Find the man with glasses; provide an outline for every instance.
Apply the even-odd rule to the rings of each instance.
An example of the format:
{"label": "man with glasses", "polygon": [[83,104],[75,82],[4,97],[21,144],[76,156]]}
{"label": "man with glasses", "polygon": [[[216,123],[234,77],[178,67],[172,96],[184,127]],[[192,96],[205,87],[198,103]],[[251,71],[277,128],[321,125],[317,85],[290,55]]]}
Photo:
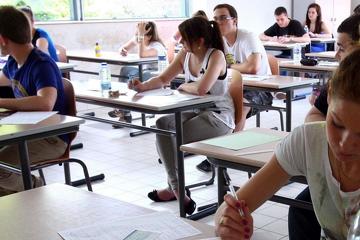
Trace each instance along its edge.
{"label": "man with glasses", "polygon": [[[321,229],[319,224],[313,211],[303,209],[290,206],[288,217],[289,240],[294,240],[319,239]],[[337,48],[336,57],[338,61],[342,61],[356,46],[360,45],[360,15],[352,15],[343,21],[339,26],[337,30],[338,34],[337,39]],[[327,94],[327,86],[325,86],[316,100],[314,105],[310,110],[305,119],[305,122],[325,121],[328,109]],[[308,202],[311,202],[311,198],[309,188],[305,188],[296,198],[296,199]]]}
{"label": "man with glasses", "polygon": [[[218,23],[224,42],[224,47],[227,64],[229,68],[233,69],[245,74],[250,74],[267,75],[271,74],[267,56],[264,47],[258,37],[253,33],[242,29],[238,29],[237,23],[238,19],[237,13],[234,7],[228,4],[220,4],[214,7],[214,20]],[[251,91],[245,90],[243,94],[244,98],[244,102],[250,102],[250,103],[266,105],[272,104],[272,97],[271,93],[267,92]],[[244,106],[241,122],[234,131],[239,131],[243,129],[246,119],[256,114],[258,110],[250,107]],[[212,170],[209,162],[205,160],[196,167],[201,171],[208,172]]]}

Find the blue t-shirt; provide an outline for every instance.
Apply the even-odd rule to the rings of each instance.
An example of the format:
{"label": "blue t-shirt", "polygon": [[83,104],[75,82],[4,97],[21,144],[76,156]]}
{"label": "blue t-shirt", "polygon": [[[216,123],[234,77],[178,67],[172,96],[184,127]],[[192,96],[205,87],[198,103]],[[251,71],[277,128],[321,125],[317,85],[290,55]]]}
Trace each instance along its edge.
{"label": "blue t-shirt", "polygon": [[36,47],[36,41],[40,38],[45,38],[48,42],[48,50],[49,54],[54,61],[58,61],[58,57],[57,55],[55,46],[52,40],[49,35],[45,30],[38,28],[35,31],[32,41],[33,46]]}
{"label": "blue t-shirt", "polygon": [[[24,64],[18,69],[18,64],[12,56],[9,56],[8,60],[3,69],[4,75],[10,80],[15,97],[18,98],[37,95],[37,91],[45,87],[53,87],[57,89],[57,98],[53,110],[54,111],[58,111],[59,114],[67,115],[67,111],[65,103],[65,95],[60,71],[54,61],[46,54],[36,48],[33,48]],[[60,137],[66,142],[68,142],[68,137],[64,135]]]}

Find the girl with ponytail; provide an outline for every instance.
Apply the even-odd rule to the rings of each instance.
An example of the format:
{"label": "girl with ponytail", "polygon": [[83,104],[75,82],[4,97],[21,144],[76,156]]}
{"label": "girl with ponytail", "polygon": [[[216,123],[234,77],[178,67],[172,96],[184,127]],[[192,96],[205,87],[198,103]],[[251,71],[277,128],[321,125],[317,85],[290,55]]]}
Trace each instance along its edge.
{"label": "girl with ponytail", "polygon": [[[166,70],[158,76],[150,79],[146,82],[142,82],[135,80],[129,83],[129,88],[141,92],[166,86],[179,74],[184,72],[185,78],[185,82],[178,87],[178,90],[191,94],[202,96],[206,94],[221,96],[220,100],[216,102],[214,106],[195,112],[184,112],[182,116],[183,124],[183,143],[188,143],[227,134],[233,130],[235,126],[234,121],[234,109],[232,100],[229,94],[227,85],[228,83],[226,63],[221,33],[216,22],[207,20],[202,17],[193,17],[180,24],[178,28],[182,38],[181,41],[183,48]],[[176,154],[176,148],[174,136],[165,136],[157,134],[156,139],[157,148],[160,158],[164,164],[167,175],[167,187],[160,190],[154,190],[148,193],[148,197],[155,202],[162,202],[175,200],[179,197],[178,184]],[[157,128],[174,131],[175,130],[173,114],[158,119],[156,123]],[[184,199],[185,205],[185,213],[192,214],[196,208],[196,204],[190,197],[190,192],[188,191]]]}

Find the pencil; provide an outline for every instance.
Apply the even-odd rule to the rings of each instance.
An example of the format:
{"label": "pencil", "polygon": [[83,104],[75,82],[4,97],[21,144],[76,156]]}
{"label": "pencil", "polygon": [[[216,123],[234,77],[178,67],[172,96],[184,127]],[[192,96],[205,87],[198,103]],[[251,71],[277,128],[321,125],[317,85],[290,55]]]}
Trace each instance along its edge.
{"label": "pencil", "polygon": [[[229,190],[230,188],[231,193],[235,199],[239,201],[238,197],[235,190],[234,186],[230,183],[229,186]],[[242,208],[237,209],[239,210],[239,213],[241,217],[245,217],[245,215]]]}

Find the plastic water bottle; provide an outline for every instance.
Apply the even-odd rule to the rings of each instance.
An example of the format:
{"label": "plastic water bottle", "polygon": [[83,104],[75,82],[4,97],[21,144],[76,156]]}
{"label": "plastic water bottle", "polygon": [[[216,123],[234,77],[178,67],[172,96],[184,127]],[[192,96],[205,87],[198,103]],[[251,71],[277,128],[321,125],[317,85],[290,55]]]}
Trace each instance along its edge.
{"label": "plastic water bottle", "polygon": [[307,34],[309,31],[309,29],[307,25],[304,26],[304,30]]}
{"label": "plastic water bottle", "polygon": [[296,43],[294,48],[293,51],[293,61],[296,63],[300,63],[301,57],[302,59],[301,52],[301,48],[300,44]]}
{"label": "plastic water bottle", "polygon": [[165,52],[161,51],[160,51],[158,55],[158,72],[161,73],[165,70],[168,64],[168,63]]}
{"label": "plastic water bottle", "polygon": [[96,57],[100,57],[101,55],[101,48],[98,42],[96,42],[95,47],[95,55]]}
{"label": "plastic water bottle", "polygon": [[101,84],[101,91],[111,90],[111,73],[109,68],[107,64],[107,63],[103,62],[105,63],[101,63],[101,67],[99,72],[99,76]]}
{"label": "plastic water bottle", "polygon": [[357,213],[354,217],[348,232],[347,240],[360,240],[360,211],[359,209]]}

